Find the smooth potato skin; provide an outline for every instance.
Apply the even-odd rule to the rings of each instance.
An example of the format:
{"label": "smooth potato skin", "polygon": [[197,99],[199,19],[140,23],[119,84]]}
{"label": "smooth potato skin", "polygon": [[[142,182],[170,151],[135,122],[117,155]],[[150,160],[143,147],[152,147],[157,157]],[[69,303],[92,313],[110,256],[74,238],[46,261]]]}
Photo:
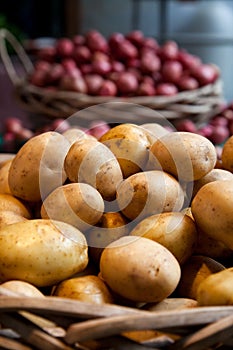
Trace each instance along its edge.
{"label": "smooth potato skin", "polygon": [[8,177],[9,171],[12,161],[12,159],[8,160],[0,167],[0,193],[7,194],[11,194],[11,192],[8,181]]}
{"label": "smooth potato skin", "polygon": [[3,211],[1,209],[0,214],[0,229],[7,225],[11,224],[28,220],[29,219],[27,219],[21,215],[13,211],[7,211],[9,210]]}
{"label": "smooth potato skin", "polygon": [[[10,280],[0,284],[0,287],[2,287],[8,290],[13,293],[15,293],[15,296],[19,296],[36,297],[43,298],[45,295],[36,287],[30,283],[24,281],[18,280]],[[1,291],[0,293],[1,295]]]}
{"label": "smooth potato skin", "polygon": [[52,192],[49,195],[44,201],[41,207],[41,217],[44,219],[52,218],[51,219],[65,222],[74,226],[81,230],[81,231],[89,229],[98,222],[101,218],[103,214],[104,208],[104,203],[103,199],[97,190],[91,186],[87,184],[81,183],[72,183],[61,186],[57,188]]}
{"label": "smooth potato skin", "polygon": [[14,213],[26,218],[27,219],[31,219],[32,217],[32,215],[28,208],[22,201],[11,194],[1,194],[0,192],[0,211],[10,211],[14,212]]}
{"label": "smooth potato skin", "polygon": [[10,191],[15,196],[21,199],[31,202],[36,202],[47,196],[53,189],[65,182],[66,176],[63,167],[65,156],[70,146],[70,145],[67,139],[59,133],[51,131],[52,132],[46,132],[31,138],[22,146],[13,159],[9,171],[9,176],[8,178]]}
{"label": "smooth potato skin", "polygon": [[113,303],[113,297],[105,283],[97,276],[93,275],[85,275],[87,276],[74,277],[60,282],[56,287],[53,294],[54,296],[69,298],[92,303],[96,304]]}
{"label": "smooth potato skin", "polygon": [[199,286],[197,292],[197,300],[199,305],[204,306],[214,306],[229,305],[233,305],[233,267],[232,267],[216,273],[206,278]]}
{"label": "smooth potato skin", "polygon": [[180,278],[180,265],[173,255],[164,247],[158,243],[142,237],[125,236],[108,245],[102,253],[100,260],[100,269],[101,277],[114,292],[126,299],[138,302],[158,302],[166,298],[175,290]]}
{"label": "smooth potato skin", "polygon": [[201,178],[214,168],[217,160],[217,154],[214,145],[206,138],[200,135],[188,132],[174,132],[166,135],[154,142],[150,149],[150,164],[153,164],[153,159],[156,168],[159,165],[165,171],[171,174],[180,180],[187,181],[193,181]]}
{"label": "smooth potato skin", "polygon": [[198,228],[213,239],[218,240],[222,242],[229,248],[233,250],[233,180],[223,181],[225,180],[219,180],[207,184],[202,187],[198,192],[194,198],[191,204],[191,210],[195,221]]}
{"label": "smooth potato skin", "polygon": [[221,157],[222,165],[223,169],[227,170],[233,173],[233,135],[230,137],[229,137],[223,146]]}
{"label": "smooth potato skin", "polygon": [[[9,280],[16,279],[25,281],[33,284],[38,287],[48,286],[53,285],[70,276],[84,269],[88,262],[87,244],[85,237],[80,231],[65,223],[48,220],[39,219],[35,219],[8,225],[0,230],[0,281],[4,282]],[[72,239],[67,238],[72,237]]]}
{"label": "smooth potato skin", "polygon": [[116,157],[121,167],[124,179],[140,171],[145,168],[149,154],[149,148],[151,143],[148,131],[135,124],[129,123],[125,123],[116,126],[107,131],[105,134],[100,137],[99,141],[106,145],[113,153]]}
{"label": "smooth potato skin", "polygon": [[142,218],[155,214],[163,212],[178,211],[182,208],[184,201],[184,193],[178,181],[172,176],[162,171],[157,170],[151,171],[139,172],[139,173],[132,175],[123,181],[118,187],[116,196],[119,208],[126,217],[131,220]]}
{"label": "smooth potato skin", "polygon": [[191,256],[194,251],[197,239],[197,232],[195,224],[193,220],[189,217],[179,212],[164,212],[166,213],[157,214],[150,216],[139,222],[136,226],[129,234],[144,237],[150,239],[159,243],[166,247],[176,258],[181,265]]}
{"label": "smooth potato skin", "polygon": [[177,296],[184,298],[189,298],[197,300],[197,291],[200,284],[203,281],[210,275],[223,270],[226,268],[222,264],[215,260],[209,257],[205,256],[197,255],[192,255],[181,268],[181,277],[178,285],[176,291]]}

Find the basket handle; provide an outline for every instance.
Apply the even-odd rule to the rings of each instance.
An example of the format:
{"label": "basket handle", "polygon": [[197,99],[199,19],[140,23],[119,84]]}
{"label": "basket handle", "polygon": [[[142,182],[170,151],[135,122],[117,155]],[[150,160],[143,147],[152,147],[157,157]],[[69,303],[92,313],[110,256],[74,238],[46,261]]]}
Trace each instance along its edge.
{"label": "basket handle", "polygon": [[11,58],[8,52],[6,42],[9,42],[12,47],[18,56],[21,62],[26,73],[28,74],[34,69],[33,64],[28,56],[25,51],[23,47],[18,41],[13,34],[6,29],[1,29],[0,32],[0,54],[6,70],[11,80],[14,85],[19,85],[22,80],[22,79],[17,72],[14,66]]}

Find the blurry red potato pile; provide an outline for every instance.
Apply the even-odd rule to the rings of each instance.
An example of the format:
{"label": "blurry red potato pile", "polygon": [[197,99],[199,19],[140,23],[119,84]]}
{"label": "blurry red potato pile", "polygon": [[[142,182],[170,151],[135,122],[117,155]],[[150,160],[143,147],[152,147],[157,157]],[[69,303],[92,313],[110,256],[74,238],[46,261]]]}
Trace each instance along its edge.
{"label": "blurry red potato pile", "polygon": [[77,35],[72,38],[59,38],[53,46],[43,48],[38,51],[35,62],[34,70],[28,78],[30,83],[36,86],[56,90],[74,91],[93,96],[149,96],[162,95],[169,96],[177,94],[181,91],[192,90],[214,82],[219,77],[219,70],[215,65],[205,63],[198,57],[179,47],[175,41],[169,40],[160,46],[154,37],[146,37],[141,30],[135,30],[125,34],[114,32],[107,39],[98,31],[93,29],[82,35]]}

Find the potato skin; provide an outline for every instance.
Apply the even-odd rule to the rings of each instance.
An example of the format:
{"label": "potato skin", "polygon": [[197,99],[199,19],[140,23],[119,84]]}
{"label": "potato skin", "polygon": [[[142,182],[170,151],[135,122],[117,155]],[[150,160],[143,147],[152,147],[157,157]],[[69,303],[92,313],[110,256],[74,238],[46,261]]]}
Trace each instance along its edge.
{"label": "potato skin", "polygon": [[52,190],[64,183],[66,179],[66,175],[63,168],[65,156],[70,146],[68,140],[60,134],[56,132],[45,132],[30,139],[22,146],[13,159],[9,171],[9,176],[8,178],[10,190],[13,195],[21,199],[31,202],[36,202],[47,196]]}
{"label": "potato skin", "polygon": [[0,229],[7,225],[19,222],[29,220],[27,219],[21,215],[13,211],[7,210],[1,210],[0,213]]}
{"label": "potato skin", "polygon": [[40,298],[45,296],[39,289],[30,283],[24,281],[18,280],[11,280],[1,283],[0,287],[2,287],[16,294],[16,296],[38,297]]}
{"label": "potato skin", "polygon": [[171,174],[180,180],[187,181],[193,181],[201,178],[214,168],[217,160],[217,154],[214,145],[206,138],[200,135],[188,132],[173,132],[165,135],[153,143],[150,149],[150,164],[152,164],[154,159],[155,168],[159,165],[165,171]]}
{"label": "potato skin", "polygon": [[144,237],[150,239],[159,243],[166,247],[176,258],[181,265],[191,256],[194,251],[197,239],[197,232],[196,227],[194,221],[190,217],[179,212],[166,212],[164,213],[156,214],[148,217],[138,223],[135,227],[129,234]]}
{"label": "potato skin", "polygon": [[41,219],[32,219],[24,222],[20,222],[6,226],[0,230],[0,281],[4,282],[9,280],[16,279],[26,281],[38,287],[54,285],[64,279],[69,277],[78,272],[83,270],[87,266],[88,260],[87,245],[85,237],[81,232],[72,226],[61,222]]}
{"label": "potato skin", "polygon": [[142,237],[125,236],[108,245],[104,250],[101,256],[100,263],[100,272],[103,279],[112,290],[119,295],[129,300],[139,302],[158,302],[166,298],[175,290],[180,278],[180,265],[173,255],[164,247],[158,243]]}
{"label": "potato skin", "polygon": [[228,248],[233,249],[233,180],[223,181],[225,180],[220,180],[211,182],[203,186],[198,192],[194,198],[191,204],[191,210],[197,226],[199,230],[203,232],[212,238],[220,241],[224,243]]}
{"label": "potato skin", "polygon": [[11,194],[0,194],[0,211],[9,211],[14,212],[14,213],[26,218],[27,219],[31,219],[32,217],[31,213],[24,203],[22,201]]}
{"label": "potato skin", "polygon": [[135,124],[129,123],[125,123],[116,126],[107,131],[105,134],[100,137],[99,141],[106,145],[113,153],[116,157],[120,165],[122,170],[123,176],[125,178],[140,171],[145,168],[149,154],[149,148],[151,143],[150,139],[149,134],[146,130]]}
{"label": "potato skin", "polygon": [[167,211],[178,211],[182,208],[184,201],[184,193],[178,181],[172,176],[163,171],[156,170],[150,171],[140,172],[129,177],[122,182],[118,187],[116,196],[119,208],[126,217],[131,220],[142,218],[155,214]]}
{"label": "potato skin", "polygon": [[85,275],[87,276],[74,277],[60,282],[56,287],[53,293],[54,296],[69,298],[87,302],[95,303],[96,304],[113,303],[113,297],[111,294],[109,289],[105,283],[98,276],[94,275]]}
{"label": "potato skin", "polygon": [[197,300],[197,293],[198,287],[202,281],[203,281],[210,275],[225,269],[225,266],[213,259],[206,256],[196,255],[192,255],[181,268],[181,277],[178,285],[176,291],[176,296],[184,298],[189,298]]}
{"label": "potato skin", "polygon": [[233,267],[224,270],[211,275],[204,280],[199,286],[197,292],[197,300],[199,305],[204,306],[214,306],[229,305],[233,305]]}
{"label": "potato skin", "polygon": [[0,167],[0,193],[7,194],[11,194],[11,192],[8,181],[8,177],[9,171],[12,161],[12,159],[8,160]]}
{"label": "potato skin", "polygon": [[74,226],[81,230],[81,231],[89,229],[98,222],[101,218],[103,214],[104,210],[104,203],[103,199],[97,190],[91,186],[87,184],[81,183],[71,183],[58,187],[52,192],[48,196],[44,201],[41,207],[41,217],[44,219],[48,219],[48,218],[65,222]]}
{"label": "potato skin", "polygon": [[222,165],[223,169],[227,170],[233,173],[233,135],[230,137],[229,137],[223,146],[222,151],[221,157]]}
{"label": "potato skin", "polygon": [[64,166],[66,173],[70,181],[87,183],[97,189],[104,199],[110,201],[115,199],[117,186],[123,179],[121,168],[115,156],[108,147],[96,140],[90,139],[83,139],[72,144],[66,156]]}

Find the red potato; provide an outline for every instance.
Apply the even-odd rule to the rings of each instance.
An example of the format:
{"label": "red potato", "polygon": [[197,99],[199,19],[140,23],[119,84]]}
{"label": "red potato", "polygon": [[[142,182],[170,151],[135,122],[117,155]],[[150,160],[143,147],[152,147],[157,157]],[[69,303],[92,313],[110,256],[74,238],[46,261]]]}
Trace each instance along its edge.
{"label": "red potato", "polygon": [[113,62],[112,60],[112,72],[123,72],[125,70],[125,66],[122,62],[114,60]]}
{"label": "red potato", "polygon": [[161,70],[164,81],[175,83],[177,83],[180,79],[182,77],[183,69],[182,65],[179,61],[175,60],[168,60],[170,61],[165,61],[162,66]]}
{"label": "red potato", "polygon": [[192,75],[198,80],[201,85],[205,85],[213,83],[218,77],[219,73],[217,69],[214,65],[208,64],[200,64],[202,65],[198,65],[192,69]]}
{"label": "red potato", "polygon": [[87,93],[87,85],[83,77],[79,76],[73,76],[69,74],[66,74],[61,78],[60,83],[60,88],[64,90],[80,92],[81,93]]}
{"label": "red potato", "polygon": [[180,49],[178,55],[178,59],[186,69],[193,69],[193,68],[198,66],[202,63],[201,59],[197,56],[190,53],[183,49]]}
{"label": "red potato", "polygon": [[135,46],[140,47],[141,47],[142,44],[144,39],[144,35],[142,31],[140,30],[134,30],[130,32],[126,35],[126,39],[127,39],[132,42]]}
{"label": "red potato", "polygon": [[163,84],[162,82],[158,84],[156,90],[156,94],[159,95],[172,96],[177,94],[178,92],[178,90],[176,86],[172,83],[168,83],[164,82]]}
{"label": "red potato", "polygon": [[86,82],[87,86],[87,93],[90,95],[98,95],[99,90],[103,83],[103,79],[104,80],[102,76],[98,74],[86,74],[84,78]]}
{"label": "red potato", "polygon": [[34,70],[30,76],[29,78],[29,82],[34,85],[39,87],[43,87],[46,86],[47,82],[47,71],[43,70]]}
{"label": "red potato", "polygon": [[184,76],[186,75],[182,76],[181,76],[177,83],[178,86],[181,91],[192,90],[197,89],[199,86],[199,84],[196,78],[189,76]]}
{"label": "red potato", "polygon": [[87,63],[80,65],[79,68],[82,74],[84,75],[93,73],[92,64],[90,63]]}
{"label": "red potato", "polygon": [[185,119],[181,121],[176,124],[176,127],[177,131],[184,131],[193,132],[193,133],[197,132],[197,128],[195,124],[192,120],[186,119]]}
{"label": "red potato", "polygon": [[105,80],[104,80],[98,92],[98,95],[101,96],[116,96],[117,94],[117,87],[115,83],[112,81],[107,79]]}
{"label": "red potato", "polygon": [[72,56],[74,48],[74,44],[72,40],[64,37],[65,38],[62,38],[58,39],[55,46],[56,50],[58,56],[63,57],[67,57]]}
{"label": "red potato", "polygon": [[141,82],[139,86],[137,91],[137,95],[142,96],[154,96],[156,94],[156,90],[154,86],[151,84],[147,82]]}
{"label": "red potato", "polygon": [[8,117],[10,118],[7,118],[4,124],[5,129],[5,133],[15,133],[19,131],[23,128],[22,120],[21,120],[18,118],[12,117]]}
{"label": "red potato", "polygon": [[230,135],[230,132],[227,126],[222,125],[218,125],[214,127],[213,128],[211,135],[210,134],[209,138],[214,144],[220,144],[224,142]]}
{"label": "red potato", "polygon": [[112,50],[114,51],[115,49],[119,47],[119,46],[125,39],[124,35],[122,33],[118,32],[115,32],[109,37],[108,42],[108,43],[111,49]]}
{"label": "red potato", "polygon": [[107,52],[108,50],[108,46],[107,41],[103,35],[99,32],[96,30],[91,30],[87,32],[85,36],[86,40],[86,44],[89,48],[92,51],[96,51]]}
{"label": "red potato", "polygon": [[136,58],[138,55],[138,51],[137,49],[129,40],[125,39],[115,48],[116,50],[116,58],[124,60],[129,59]]}
{"label": "red potato", "polygon": [[134,74],[133,74],[129,72],[124,72],[120,73],[116,81],[117,89],[118,87],[119,92],[123,94],[134,93],[137,91],[138,85],[138,81]]}
{"label": "red potato", "polygon": [[47,79],[46,79],[48,84],[57,84],[64,74],[65,72],[63,65],[59,63],[53,63],[55,64],[51,65],[51,69],[47,72]]}
{"label": "red potato", "polygon": [[50,62],[54,62],[57,54],[57,51],[55,47],[51,46],[52,47],[45,47],[39,50],[38,55],[38,59],[43,60]]}
{"label": "red potato", "polygon": [[157,41],[152,37],[145,37],[142,44],[141,51],[145,49],[150,50],[151,52],[151,50],[156,53],[159,51],[159,45]]}
{"label": "red potato", "polygon": [[77,70],[78,68],[74,59],[72,58],[64,58],[61,62],[61,63],[65,70],[66,71],[68,72],[76,68]]}
{"label": "red potato", "polygon": [[106,60],[97,60],[92,62],[92,69],[93,73],[99,74],[103,76],[104,76],[110,72],[111,72],[112,67],[110,62]]}
{"label": "red potato", "polygon": [[143,55],[142,54],[140,68],[144,74],[145,73],[148,74],[156,72],[160,70],[161,66],[161,61],[159,57],[153,53],[152,52],[148,52]]}
{"label": "red potato", "polygon": [[206,125],[202,127],[198,130],[197,131],[198,134],[208,138],[212,136],[211,135],[213,132],[213,126],[209,124]]}
{"label": "red potato", "polygon": [[73,55],[75,61],[79,64],[89,62],[91,59],[91,52],[89,48],[86,46],[82,45],[74,48]]}
{"label": "red potato", "polygon": [[160,57],[164,60],[175,60],[178,58],[179,50],[178,44],[175,41],[171,40],[167,40],[160,48]]}
{"label": "red potato", "polygon": [[85,39],[84,35],[78,34],[74,36],[72,40],[75,46],[82,45],[86,44],[85,43]]}

